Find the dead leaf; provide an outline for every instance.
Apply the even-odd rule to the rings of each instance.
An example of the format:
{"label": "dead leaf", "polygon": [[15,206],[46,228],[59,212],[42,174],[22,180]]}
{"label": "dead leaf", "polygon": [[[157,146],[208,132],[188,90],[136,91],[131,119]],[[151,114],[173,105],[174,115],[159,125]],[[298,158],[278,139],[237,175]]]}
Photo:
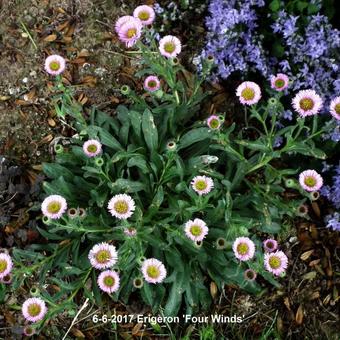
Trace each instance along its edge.
{"label": "dead leaf", "polygon": [[50,118],[48,119],[48,123],[51,127],[55,127],[56,125],[56,123],[54,119]]}
{"label": "dead leaf", "polygon": [[305,261],[313,254],[314,250],[314,249],[307,251],[303,253],[300,257],[301,260]]}
{"label": "dead leaf", "polygon": [[56,40],[57,39],[57,35],[56,34],[53,34],[49,35],[43,39],[43,41],[48,42],[52,42]]}
{"label": "dead leaf", "polygon": [[131,332],[133,336],[136,336],[140,331],[143,325],[142,323],[137,323],[133,328]]}
{"label": "dead leaf", "polygon": [[300,305],[297,311],[295,318],[297,324],[300,325],[301,325],[303,321],[304,313],[302,305]]}
{"label": "dead leaf", "polygon": [[83,334],[79,329],[73,328],[72,327],[71,332],[76,338],[85,338],[84,332]]}
{"label": "dead leaf", "polygon": [[212,281],[210,284],[210,293],[213,299],[215,299],[216,296],[218,291],[216,283]]}

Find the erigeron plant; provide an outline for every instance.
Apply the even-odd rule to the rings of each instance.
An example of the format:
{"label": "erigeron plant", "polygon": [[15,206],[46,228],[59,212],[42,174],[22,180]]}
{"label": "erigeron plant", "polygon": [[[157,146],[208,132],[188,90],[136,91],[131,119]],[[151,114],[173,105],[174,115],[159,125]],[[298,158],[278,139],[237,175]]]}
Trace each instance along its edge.
{"label": "erigeron plant", "polygon": [[[154,313],[161,311],[166,315],[176,315],[182,306],[188,315],[208,308],[212,302],[208,287],[210,282],[215,282],[221,291],[226,284],[236,285],[250,293],[263,294],[266,290],[255,278],[261,276],[273,285],[281,287],[277,279],[283,276],[289,261],[274,239],[266,240],[263,248],[260,240],[265,234],[278,235],[284,219],[294,218],[300,205],[311,196],[296,180],[298,169],[278,169],[270,164],[274,160],[296,152],[322,159],[325,154],[314,146],[313,137],[321,133],[314,128],[306,138],[301,133],[310,129],[303,124],[307,115],[301,115],[294,124],[280,131],[276,125],[276,115],[269,113],[280,107],[281,92],[277,90],[277,96],[266,101],[258,85],[252,82],[244,82],[236,91],[247,112],[249,106],[250,115],[246,122],[248,129],[250,121],[257,121],[257,138],[250,140],[235,125],[225,126],[223,115],[213,115],[202,121],[199,117],[202,100],[206,97],[201,86],[205,78],[190,77],[190,82],[183,81],[183,75],[186,71],[176,58],[180,54],[180,40],[169,35],[157,45],[154,41],[148,47],[138,40],[145,29],[132,16],[120,21],[117,30],[122,30],[121,39],[126,45],[138,47],[143,68],[136,74],[141,77],[152,76],[155,83],[144,85],[149,96],[142,96],[124,85],[121,92],[131,100],[127,106],[119,105],[113,118],[93,107],[87,120],[72,96],[72,92],[59,83],[56,88],[65,92],[58,95],[57,112],[64,121],[71,116],[80,138],[73,139],[69,147],[56,146],[56,158],[54,162],[44,164],[43,169],[48,179],[44,184],[45,197],[41,206],[44,225],[39,231],[50,243],[35,245],[26,250],[13,249],[14,266],[12,290],[34,279],[40,289],[30,293],[37,297],[34,313],[39,316],[34,328],[39,329],[45,320],[65,310],[72,316],[77,308],[74,298],[79,293],[101,307],[110,298],[128,303],[132,292],[138,291],[146,304],[150,305]],[[285,201],[280,195],[286,184],[301,191],[305,199]],[[281,148],[274,147],[274,140],[280,136],[285,138],[285,145]],[[45,288],[51,283],[59,289],[53,293]],[[315,185],[309,180],[302,183],[308,186]],[[208,70],[211,64],[210,59],[205,66]]]}

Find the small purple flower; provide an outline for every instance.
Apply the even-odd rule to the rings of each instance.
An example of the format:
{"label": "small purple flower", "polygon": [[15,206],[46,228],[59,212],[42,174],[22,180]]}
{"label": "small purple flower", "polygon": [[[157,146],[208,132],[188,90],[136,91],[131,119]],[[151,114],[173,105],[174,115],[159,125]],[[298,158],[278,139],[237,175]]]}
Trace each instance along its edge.
{"label": "small purple flower", "polygon": [[60,74],[63,73],[66,67],[66,62],[64,58],[58,55],[51,55],[47,57],[45,61],[45,71],[51,75],[55,76]]}
{"label": "small purple flower", "polygon": [[11,258],[8,254],[4,253],[0,253],[0,280],[4,279],[7,276],[11,273],[13,267],[13,263]]}
{"label": "small purple flower", "polygon": [[51,219],[60,219],[67,209],[67,203],[65,198],[59,195],[51,195],[44,199],[44,200],[41,205],[41,208],[43,215]]}
{"label": "small purple flower", "polygon": [[278,246],[278,244],[276,240],[272,239],[267,239],[263,242],[263,246],[265,250],[265,252],[272,252],[276,250],[277,250]]}
{"label": "small purple flower", "polygon": [[147,259],[142,263],[142,267],[141,270],[145,280],[150,283],[156,284],[157,283],[161,283],[166,278],[167,274],[166,268],[162,262],[154,258],[149,258],[151,259]]}
{"label": "small purple flower", "polygon": [[158,77],[157,76],[153,76],[151,75],[146,78],[144,82],[144,88],[145,90],[150,92],[154,92],[160,89],[160,81]]}
{"label": "small purple flower", "polygon": [[83,144],[83,150],[87,157],[95,157],[101,153],[102,151],[102,146],[100,142],[96,140],[92,139],[87,141]]}
{"label": "small purple flower", "polygon": [[108,270],[107,270],[100,273],[97,280],[98,285],[101,290],[110,294],[117,292],[120,286],[120,279],[118,274],[116,271]]}

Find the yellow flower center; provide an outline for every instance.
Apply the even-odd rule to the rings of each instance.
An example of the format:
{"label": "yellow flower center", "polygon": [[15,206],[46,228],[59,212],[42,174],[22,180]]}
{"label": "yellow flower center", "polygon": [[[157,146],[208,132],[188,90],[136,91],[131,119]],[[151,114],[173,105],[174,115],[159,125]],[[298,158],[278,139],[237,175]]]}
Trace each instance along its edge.
{"label": "yellow flower center", "polygon": [[169,53],[173,53],[175,51],[176,47],[175,43],[171,41],[167,42],[164,45],[164,50]]}
{"label": "yellow flower center", "polygon": [[89,145],[87,148],[88,152],[93,153],[95,153],[97,150],[97,146],[93,144]]}
{"label": "yellow flower center", "polygon": [[153,88],[157,86],[156,82],[154,80],[150,80],[148,83],[148,86],[151,88]]}
{"label": "yellow flower center", "polygon": [[50,65],[50,69],[54,71],[58,71],[60,68],[60,63],[57,61],[51,61],[49,67]]}
{"label": "yellow flower center", "polygon": [[205,181],[204,180],[200,180],[196,182],[195,185],[196,189],[202,191],[200,190],[205,190],[207,187],[207,185]]}
{"label": "yellow flower center", "polygon": [[336,104],[334,110],[335,108],[335,112],[339,115],[340,115],[340,103]]}
{"label": "yellow flower center", "polygon": [[197,225],[193,225],[192,227],[191,225],[190,231],[192,235],[197,236],[201,235],[202,231],[202,230],[201,226]]}
{"label": "yellow flower center", "polygon": [[255,95],[255,91],[251,88],[246,88],[241,92],[241,96],[246,100],[250,100],[254,99]]}
{"label": "yellow flower center", "polygon": [[97,261],[97,262],[102,263],[102,264],[107,262],[111,259],[111,255],[109,251],[107,250],[100,250],[96,253],[95,257]]}
{"label": "yellow flower center", "polygon": [[128,212],[128,207],[129,209],[127,202],[126,202],[122,200],[121,201],[117,201],[114,205],[114,207],[115,211],[121,214],[124,214]]}
{"label": "yellow flower center", "polygon": [[130,28],[127,32],[126,34],[128,38],[133,38],[137,33],[137,29],[135,28]]}
{"label": "yellow flower center", "polygon": [[103,281],[104,281],[104,284],[109,287],[110,287],[114,286],[115,282],[115,279],[111,276],[106,276]]}
{"label": "yellow flower center", "polygon": [[311,177],[306,177],[304,180],[305,185],[310,186],[308,187],[312,187],[316,185],[316,180],[315,178],[310,176]]}
{"label": "yellow flower center", "polygon": [[57,213],[59,212],[61,208],[61,204],[59,202],[53,201],[55,202],[50,202],[47,207],[47,211],[50,213],[55,214],[53,213]]}
{"label": "yellow flower center", "polygon": [[275,86],[278,88],[282,88],[285,84],[284,80],[279,78],[279,80],[278,78],[275,82]]}
{"label": "yellow flower center", "polygon": [[149,19],[150,17],[149,13],[146,11],[142,11],[138,14],[138,18],[143,21],[145,21]]}
{"label": "yellow flower center", "polygon": [[210,127],[214,129],[217,129],[219,126],[219,120],[215,119],[212,119],[210,122]]}
{"label": "yellow flower center", "polygon": [[39,304],[33,303],[28,306],[28,313],[29,315],[34,317],[35,316],[39,315],[41,311],[41,308]]}
{"label": "yellow flower center", "polygon": [[271,256],[269,260],[269,264],[271,268],[276,269],[278,269],[281,265],[281,261],[279,257],[275,256]]}
{"label": "yellow flower center", "polygon": [[249,249],[248,245],[245,243],[242,243],[238,244],[237,248],[237,252],[242,255],[246,255],[248,253]]}
{"label": "yellow flower center", "polygon": [[300,108],[301,108],[306,111],[309,110],[313,109],[314,105],[314,103],[312,99],[310,98],[304,98],[300,100],[299,105],[300,103]]}
{"label": "yellow flower center", "polygon": [[7,269],[8,265],[6,260],[0,260],[0,273],[6,272],[4,271]]}
{"label": "yellow flower center", "polygon": [[154,279],[158,278],[160,274],[160,270],[155,266],[154,265],[150,265],[147,269],[147,273],[148,275],[149,276]]}

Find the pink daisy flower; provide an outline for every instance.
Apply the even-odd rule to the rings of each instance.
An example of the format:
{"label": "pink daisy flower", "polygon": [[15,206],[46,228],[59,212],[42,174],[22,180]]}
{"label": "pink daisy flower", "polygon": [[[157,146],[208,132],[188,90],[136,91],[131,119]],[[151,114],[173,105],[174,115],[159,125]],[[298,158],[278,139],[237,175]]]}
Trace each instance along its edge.
{"label": "pink daisy flower", "polygon": [[113,196],[109,202],[108,203],[108,209],[112,216],[113,216],[119,219],[126,219],[132,216],[133,213],[135,209],[135,203],[131,196],[130,196],[126,194],[120,194]]}
{"label": "pink daisy flower", "polygon": [[310,192],[317,191],[322,187],[323,183],[323,179],[320,174],[319,174],[314,170],[306,170],[299,174],[299,182],[302,188]]}
{"label": "pink daisy flower", "polygon": [[340,96],[338,96],[331,101],[330,106],[330,112],[333,117],[338,120],[340,120]]}
{"label": "pink daisy flower", "polygon": [[0,283],[1,282],[4,284],[11,284],[12,280],[12,276],[11,273],[4,276],[4,277],[0,279]]}
{"label": "pink daisy flower", "polygon": [[123,16],[119,18],[118,19],[115,24],[115,30],[118,35],[119,33],[119,32],[123,24],[127,23],[129,21],[134,20],[136,19],[132,16],[126,15],[128,16]]}
{"label": "pink daisy flower", "polygon": [[132,227],[128,227],[124,229],[124,234],[129,237],[133,237],[136,236],[137,232],[138,231],[134,228]]}
{"label": "pink daisy flower", "polygon": [[153,8],[149,6],[145,5],[141,5],[141,6],[136,7],[133,13],[133,16],[141,21],[142,24],[146,26],[149,25],[150,25],[154,22],[155,18],[155,12]]}
{"label": "pink daisy flower", "polygon": [[150,92],[154,92],[160,89],[160,81],[158,77],[156,76],[149,76],[145,79],[144,84],[144,88],[145,90]]}
{"label": "pink daisy flower", "polygon": [[136,44],[136,43],[139,39],[141,37],[142,27],[140,20],[134,18],[129,20],[128,20],[120,26],[120,28],[118,34],[119,40],[124,43],[127,47],[131,47]]}
{"label": "pink daisy flower", "polygon": [[59,195],[51,195],[44,199],[44,200],[41,205],[41,208],[43,215],[51,219],[60,219],[67,209],[67,203],[64,197],[63,197]]}
{"label": "pink daisy flower", "polygon": [[215,130],[219,129],[221,125],[221,121],[218,116],[214,115],[211,115],[207,120],[207,124],[210,129]]}
{"label": "pink daisy flower", "polygon": [[255,245],[253,241],[247,237],[238,237],[234,242],[232,247],[234,252],[235,257],[241,261],[245,261],[249,260],[254,257],[255,251]]}
{"label": "pink daisy flower", "polygon": [[35,329],[29,325],[26,325],[23,330],[23,334],[28,337],[33,336],[35,333]]}
{"label": "pink daisy flower", "polygon": [[194,191],[196,191],[199,195],[203,195],[207,194],[213,189],[214,185],[213,181],[210,177],[204,176],[195,176],[191,182],[191,185]]}
{"label": "pink daisy flower", "polygon": [[159,41],[159,50],[161,54],[162,55],[168,58],[172,58],[177,56],[181,51],[181,44],[180,40],[176,37],[171,35],[168,35],[164,37]]}
{"label": "pink daisy flower", "polygon": [[299,91],[293,99],[292,102],[293,108],[298,112],[301,117],[304,117],[313,115],[317,114],[320,110],[322,106],[322,100],[320,96],[313,90],[309,89],[310,90],[303,90]]}
{"label": "pink daisy flower", "polygon": [[151,259],[147,259],[142,263],[142,267],[141,269],[145,280],[150,283],[161,283],[165,278],[167,274],[166,268],[162,262],[154,258],[149,258]]}
{"label": "pink daisy flower", "polygon": [[7,276],[9,275],[12,270],[13,267],[13,263],[11,258],[8,254],[4,253],[0,253],[0,280],[2,280]]}
{"label": "pink daisy flower", "polygon": [[237,87],[236,94],[239,98],[240,102],[245,105],[251,105],[255,104],[260,100],[261,96],[261,90],[259,86],[255,83],[253,82],[247,81],[242,83]]}
{"label": "pink daisy flower", "polygon": [[118,255],[115,246],[103,242],[95,245],[93,247],[90,251],[88,255],[89,260],[92,266],[97,269],[101,269],[100,270],[109,268],[116,264],[118,259]]}
{"label": "pink daisy flower", "polygon": [[270,253],[266,253],[264,256],[264,265],[266,270],[272,273],[277,276],[278,276],[285,272],[286,269],[288,265],[288,259],[286,255],[281,251],[275,251],[277,252]]}
{"label": "pink daisy flower", "polygon": [[101,153],[102,149],[102,144],[98,141],[93,139],[86,141],[83,145],[83,150],[87,157],[95,157]]}
{"label": "pink daisy flower", "polygon": [[60,74],[63,73],[66,67],[66,62],[64,58],[58,55],[51,55],[46,58],[44,67],[46,72],[51,75],[55,76]]}
{"label": "pink daisy flower", "polygon": [[206,224],[203,220],[196,218],[197,219],[187,221],[184,228],[186,236],[190,239],[194,241],[203,241],[203,240],[208,233],[208,228]]}
{"label": "pink daisy flower", "polygon": [[107,270],[100,273],[97,280],[98,286],[99,286],[101,290],[110,294],[118,291],[118,290],[120,286],[120,278],[117,272],[111,270]]}
{"label": "pink daisy flower", "polygon": [[276,76],[272,75],[271,78],[271,87],[276,90],[278,91],[282,91],[286,89],[288,87],[289,83],[289,79],[287,75],[280,73],[279,72]]}
{"label": "pink daisy flower", "polygon": [[47,308],[45,303],[41,298],[33,297],[35,298],[30,298],[25,301],[22,306],[22,313],[25,319],[31,322],[36,322],[42,320],[47,312]]}
{"label": "pink daisy flower", "polygon": [[265,252],[272,252],[276,250],[277,250],[278,246],[278,244],[276,240],[272,239],[268,239],[264,241],[263,242],[263,246],[265,250]]}
{"label": "pink daisy flower", "polygon": [[245,269],[244,276],[245,280],[250,281],[255,281],[256,277],[257,277],[257,273],[253,270],[251,269],[247,269],[246,271]]}

